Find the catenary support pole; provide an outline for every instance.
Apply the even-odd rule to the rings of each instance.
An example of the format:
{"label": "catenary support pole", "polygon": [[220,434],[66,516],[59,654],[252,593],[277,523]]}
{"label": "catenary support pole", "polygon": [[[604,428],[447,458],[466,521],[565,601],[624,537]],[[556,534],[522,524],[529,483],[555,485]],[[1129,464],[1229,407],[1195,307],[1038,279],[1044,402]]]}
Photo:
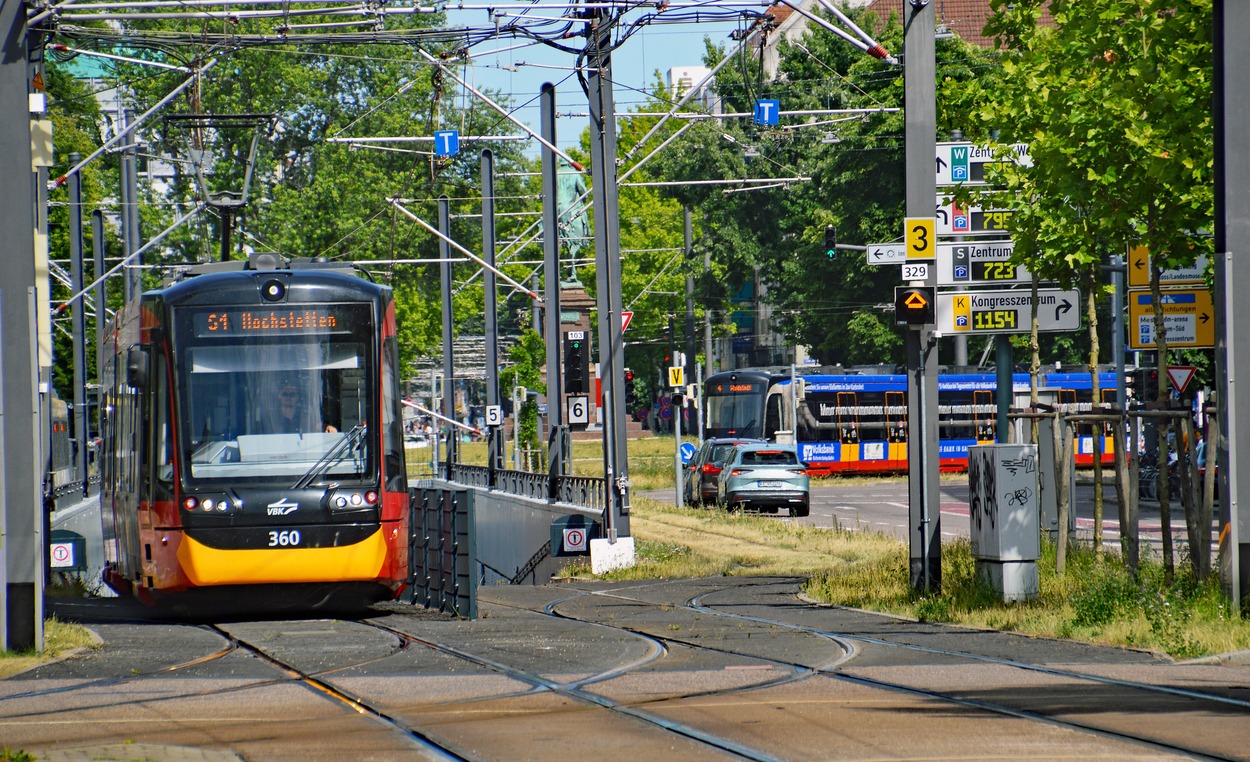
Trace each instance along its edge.
{"label": "catenary support pole", "polygon": [[[86,327],[86,300],[82,299],[74,306],[72,315],[73,411],[75,479],[81,482],[83,496],[87,495],[87,462],[89,433],[85,387],[87,362],[85,339]],[[69,196],[69,238],[71,265],[71,290],[76,293],[82,291],[84,286],[84,252],[82,222],[82,199],[80,174],[76,173],[70,180],[67,188]],[[76,163],[80,157],[76,152],[69,155],[70,164]]]}
{"label": "catenary support pole", "polygon": [[26,31],[26,3],[8,2],[0,3],[0,184],[5,190],[0,206],[0,261],[4,261],[4,276],[0,281],[0,340],[4,349],[0,363],[0,495],[0,580],[5,601],[0,608],[0,649],[43,649],[42,571],[44,564],[44,542],[38,456],[41,449],[38,421],[37,324],[34,307],[36,286],[34,241],[36,193],[32,159],[28,67],[30,39]]}
{"label": "catenary support pole", "polygon": [[605,388],[604,425],[605,475],[608,479],[608,505],[604,515],[608,539],[614,542],[617,536],[629,536],[629,488],[626,433],[624,423],[623,364],[621,317],[622,310],[618,191],[616,179],[617,140],[610,56],[610,31],[607,12],[598,9],[596,22],[587,42],[587,57],[593,65],[587,76],[593,183],[599,350],[601,377]]}
{"label": "catenary support pole", "polygon": [[1250,3],[1215,0],[1215,154],[1216,180],[1215,253],[1216,372],[1218,391],[1220,443],[1208,443],[1216,446],[1221,499],[1219,544],[1221,581],[1226,594],[1236,603],[1243,603],[1250,594],[1250,511],[1250,479],[1244,476],[1250,457],[1250,395],[1239,392],[1250,378],[1250,326],[1237,315],[1244,302],[1236,295],[1250,293],[1250,167],[1250,101],[1245,95],[1250,79],[1244,60],[1244,42],[1250,34]]}
{"label": "catenary support pole", "polygon": [[[566,467],[563,460],[565,429],[563,419],[563,385],[561,360],[562,340],[560,328],[560,281],[558,215],[558,155],[547,144],[554,145],[556,140],[555,87],[550,83],[543,83],[540,93],[540,131],[545,141],[541,151],[541,179],[543,198],[543,246],[544,256],[543,275],[545,284],[543,331],[546,349],[548,424],[548,474],[553,477],[563,474]],[[555,485],[554,477],[548,484]]]}
{"label": "catenary support pole", "polygon": [[[502,402],[499,386],[497,278],[494,273],[495,255],[494,157],[490,148],[481,151],[482,221],[483,259],[491,266],[484,271],[486,405],[501,406]],[[496,425],[487,428],[487,462],[490,484],[494,486],[494,472],[503,466],[503,427]]]}
{"label": "catenary support pole", "polygon": [[[937,337],[932,325],[905,331],[905,346],[908,375],[908,444],[910,576],[912,587],[926,594],[941,589],[941,526],[939,506],[937,419]],[[935,19],[934,5],[925,0],[908,0],[904,5],[905,32],[904,95],[905,119],[906,213],[908,217],[933,217],[936,186],[933,164],[936,148]],[[930,275],[923,285],[933,286],[935,282],[934,268],[930,268]]]}
{"label": "catenary support pole", "polygon": [[[441,234],[439,246],[442,307],[443,375],[443,395],[442,412],[445,417],[455,419],[455,393],[453,343],[453,321],[452,292],[453,264],[450,260],[450,248],[447,242],[450,238],[450,223],[449,198],[442,194],[438,199],[438,227]],[[452,466],[456,460],[456,443],[459,436],[453,427],[447,426],[447,430],[444,478],[450,478]]]}

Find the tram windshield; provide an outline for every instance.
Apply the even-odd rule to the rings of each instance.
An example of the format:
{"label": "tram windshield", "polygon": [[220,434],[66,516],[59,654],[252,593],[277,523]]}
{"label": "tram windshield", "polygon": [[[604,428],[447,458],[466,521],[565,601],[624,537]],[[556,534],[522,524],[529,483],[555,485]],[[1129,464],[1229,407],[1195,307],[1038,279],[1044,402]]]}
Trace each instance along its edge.
{"label": "tram windshield", "polygon": [[179,326],[186,329],[178,356],[180,425],[183,432],[183,472],[191,479],[290,478],[291,482],[363,479],[373,473],[375,456],[369,437],[360,436],[365,426],[376,425],[376,392],[368,382],[370,359],[367,348],[368,305],[334,306],[342,330],[277,332],[257,331],[255,335],[233,332],[223,336],[204,336],[202,312],[192,313],[191,320]]}
{"label": "tram windshield", "polygon": [[705,435],[710,438],[740,437],[745,438],[761,438],[763,429],[764,405],[767,383],[761,380],[733,379],[726,381],[709,381],[706,390],[706,408]]}

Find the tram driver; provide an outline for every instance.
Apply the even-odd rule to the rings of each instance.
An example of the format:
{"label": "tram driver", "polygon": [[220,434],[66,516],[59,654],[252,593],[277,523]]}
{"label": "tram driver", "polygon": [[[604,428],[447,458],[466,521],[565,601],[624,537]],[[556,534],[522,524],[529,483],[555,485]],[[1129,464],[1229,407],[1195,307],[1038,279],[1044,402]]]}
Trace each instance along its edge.
{"label": "tram driver", "polygon": [[337,432],[337,428],[323,422],[320,411],[306,402],[302,387],[293,379],[286,378],[281,380],[277,387],[276,398],[271,405],[266,407],[262,414],[268,433],[305,433],[311,431]]}

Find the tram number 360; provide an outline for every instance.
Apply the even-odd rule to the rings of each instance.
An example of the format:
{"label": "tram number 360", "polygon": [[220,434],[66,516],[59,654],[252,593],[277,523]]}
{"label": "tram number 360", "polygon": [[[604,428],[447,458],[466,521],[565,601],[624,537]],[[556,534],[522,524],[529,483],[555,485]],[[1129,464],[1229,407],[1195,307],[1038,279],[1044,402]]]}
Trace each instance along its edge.
{"label": "tram number 360", "polygon": [[273,531],[269,532],[269,547],[290,547],[299,546],[301,537],[298,530],[285,530],[283,531]]}

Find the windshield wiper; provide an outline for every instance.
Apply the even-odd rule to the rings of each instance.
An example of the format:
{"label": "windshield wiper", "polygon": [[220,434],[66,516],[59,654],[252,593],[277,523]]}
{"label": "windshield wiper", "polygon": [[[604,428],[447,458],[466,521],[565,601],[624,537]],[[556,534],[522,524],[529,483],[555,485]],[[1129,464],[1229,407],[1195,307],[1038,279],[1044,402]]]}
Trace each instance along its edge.
{"label": "windshield wiper", "polygon": [[356,445],[363,436],[365,429],[365,423],[361,422],[348,431],[338,443],[328,451],[293,485],[292,489],[301,489],[308,486],[331,466],[341,462]]}

